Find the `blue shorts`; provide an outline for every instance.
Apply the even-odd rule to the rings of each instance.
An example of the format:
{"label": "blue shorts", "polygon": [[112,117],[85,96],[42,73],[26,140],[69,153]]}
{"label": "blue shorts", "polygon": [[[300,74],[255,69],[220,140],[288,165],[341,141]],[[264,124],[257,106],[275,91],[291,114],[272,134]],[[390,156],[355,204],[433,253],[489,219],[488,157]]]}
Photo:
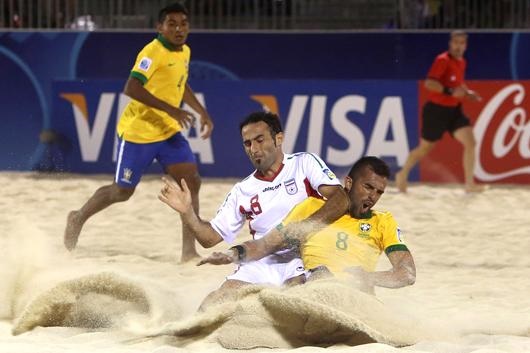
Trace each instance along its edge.
{"label": "blue shorts", "polygon": [[119,137],[117,163],[115,177],[116,184],[128,188],[135,187],[140,181],[142,175],[155,159],[159,162],[164,170],[170,165],[181,163],[196,163],[195,157],[191,150],[188,141],[183,137],[181,133],[177,133],[168,139],[160,142],[141,144],[123,140]]}

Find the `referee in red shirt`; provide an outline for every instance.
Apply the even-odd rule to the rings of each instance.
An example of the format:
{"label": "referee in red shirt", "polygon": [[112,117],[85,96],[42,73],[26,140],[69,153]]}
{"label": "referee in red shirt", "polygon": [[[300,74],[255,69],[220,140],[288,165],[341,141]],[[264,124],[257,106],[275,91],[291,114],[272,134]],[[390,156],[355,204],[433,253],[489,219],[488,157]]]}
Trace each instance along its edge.
{"label": "referee in red shirt", "polygon": [[428,91],[428,102],[424,105],[422,115],[423,123],[420,141],[419,145],[411,151],[404,166],[396,175],[396,185],[401,192],[406,192],[408,175],[410,171],[420,159],[430,152],[446,131],[464,146],[463,162],[465,178],[465,187],[467,192],[479,192],[484,190],[484,186],[475,184],[473,177],[473,171],[475,159],[475,141],[470,121],[463,113],[461,103],[462,99],[480,100],[481,98],[475,91],[469,90],[464,81],[466,62],[463,56],[467,46],[467,34],[462,31],[453,31],[450,35],[449,50],[437,56],[431,67],[425,82],[425,87]]}

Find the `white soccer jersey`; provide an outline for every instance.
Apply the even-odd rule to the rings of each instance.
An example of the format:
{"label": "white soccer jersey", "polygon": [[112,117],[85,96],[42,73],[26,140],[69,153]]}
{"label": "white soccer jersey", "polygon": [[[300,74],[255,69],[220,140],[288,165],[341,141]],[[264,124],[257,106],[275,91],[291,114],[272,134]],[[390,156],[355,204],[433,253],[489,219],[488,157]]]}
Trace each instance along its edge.
{"label": "white soccer jersey", "polygon": [[256,171],[252,174],[234,186],[219,209],[214,219],[210,222],[213,228],[229,243],[233,242],[247,219],[249,220],[250,231],[255,239],[261,238],[282,221],[293,207],[311,195],[318,196],[318,187],[322,185],[341,185],[339,180],[319,157],[311,153],[304,153],[285,154],[282,165],[276,175],[270,179],[265,179]]}

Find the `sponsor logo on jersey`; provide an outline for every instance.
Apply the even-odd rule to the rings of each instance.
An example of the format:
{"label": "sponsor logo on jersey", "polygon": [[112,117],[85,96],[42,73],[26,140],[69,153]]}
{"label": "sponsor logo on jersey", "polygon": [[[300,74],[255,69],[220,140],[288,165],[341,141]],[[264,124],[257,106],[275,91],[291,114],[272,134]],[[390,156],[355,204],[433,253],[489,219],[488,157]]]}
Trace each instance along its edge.
{"label": "sponsor logo on jersey", "polygon": [[121,181],[128,183],[131,183],[132,174],[133,174],[132,170],[128,168],[125,168],[123,174],[123,178],[122,176]]}
{"label": "sponsor logo on jersey", "polygon": [[281,182],[280,184],[273,186],[267,187],[262,190],[263,193],[269,191],[273,191],[278,189],[281,185]]}
{"label": "sponsor logo on jersey", "polygon": [[139,69],[146,72],[148,71],[152,63],[152,61],[150,58],[146,57],[142,58],[138,66]]}
{"label": "sponsor logo on jersey", "polygon": [[298,192],[298,188],[295,179],[291,179],[285,182],[285,186],[286,190],[289,195],[293,195],[297,193]]}
{"label": "sponsor logo on jersey", "polygon": [[323,170],[323,173],[326,174],[329,179],[332,180],[336,179],[336,175],[329,169],[328,170],[327,168]]}

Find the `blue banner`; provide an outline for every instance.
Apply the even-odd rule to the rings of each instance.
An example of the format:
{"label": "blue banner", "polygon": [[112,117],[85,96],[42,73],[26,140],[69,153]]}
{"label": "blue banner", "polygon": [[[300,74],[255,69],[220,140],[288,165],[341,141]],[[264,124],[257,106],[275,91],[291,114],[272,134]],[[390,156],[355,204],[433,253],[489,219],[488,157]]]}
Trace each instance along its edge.
{"label": "blue banner", "polygon": [[[292,111],[293,123],[287,126],[296,136],[296,141],[288,142],[293,149],[319,149],[325,159],[327,153],[334,164],[341,165],[336,150],[347,150],[354,143],[335,131],[338,126],[358,135],[338,118],[333,119],[332,111],[335,103],[348,105],[361,104],[352,99],[339,100],[357,88],[367,99],[365,113],[348,113],[351,119],[355,116],[373,116],[376,104],[390,104],[391,100],[382,101],[386,94],[399,94],[378,86],[385,80],[420,80],[424,78],[435,56],[447,48],[448,33],[359,32],[293,33],[192,32],[189,38],[192,54],[190,66],[190,84],[201,90],[211,108],[219,130],[231,136],[224,119],[234,124],[249,111],[258,109],[261,104],[247,97],[251,95],[273,95],[283,118],[289,117],[291,107],[304,107],[306,115],[299,121],[297,108]],[[90,166],[85,169],[67,157],[78,147],[50,132],[52,128],[61,131],[69,129],[58,125],[53,107],[63,109],[55,103],[69,101],[58,96],[53,82],[60,80],[71,81],[86,95],[88,116],[92,117],[99,101],[102,87],[115,94],[113,104],[121,101],[120,91],[139,50],[155,36],[154,32],[14,32],[0,32],[0,78],[5,84],[0,87],[3,137],[0,141],[0,170],[52,170],[61,169],[83,171],[94,171]],[[466,57],[468,61],[467,79],[489,80],[494,79],[515,80],[530,79],[530,32],[479,32],[470,34]],[[315,140],[309,131],[315,132],[323,109],[325,118],[323,141]],[[108,152],[111,131],[106,129],[98,159]],[[406,113],[407,130],[415,130],[417,118]],[[210,164],[202,163],[202,169],[209,175],[221,176],[225,171],[214,172]],[[365,134],[369,134],[371,128],[362,118],[355,122]],[[108,124],[115,123],[118,107],[114,106]],[[364,150],[368,148],[371,135],[363,135]],[[86,141],[92,142],[101,136],[86,135]],[[220,80],[235,83],[222,89]],[[225,89],[233,89],[237,94],[231,97]],[[111,170],[112,162],[108,163],[102,170]],[[375,83],[355,81],[381,79]],[[309,147],[303,138],[312,141]],[[285,83],[282,79],[297,80]],[[417,98],[401,96],[408,100]],[[220,145],[232,144],[232,140]],[[243,156],[234,155],[240,161]]]}
{"label": "blue banner", "polygon": [[[411,146],[416,145],[418,133],[417,102],[417,81],[323,81],[285,80],[279,81],[263,80],[219,81],[196,81],[193,87],[199,99],[207,108],[215,122],[215,129],[211,140],[202,140],[193,129],[185,132],[199,163],[201,175],[220,177],[241,177],[250,174],[252,167],[243,150],[238,123],[251,112],[265,109],[279,113],[285,130],[284,151],[288,153],[299,151],[313,152],[321,156],[333,170],[343,175],[354,161],[366,154],[384,157],[394,169],[403,164]],[[53,85],[54,107],[50,127],[61,135],[63,148],[60,152],[64,170],[86,173],[113,173],[116,159],[116,138],[115,127],[120,113],[129,99],[121,93],[124,81],[84,81],[59,81]],[[161,171],[155,166],[151,170]]]}

